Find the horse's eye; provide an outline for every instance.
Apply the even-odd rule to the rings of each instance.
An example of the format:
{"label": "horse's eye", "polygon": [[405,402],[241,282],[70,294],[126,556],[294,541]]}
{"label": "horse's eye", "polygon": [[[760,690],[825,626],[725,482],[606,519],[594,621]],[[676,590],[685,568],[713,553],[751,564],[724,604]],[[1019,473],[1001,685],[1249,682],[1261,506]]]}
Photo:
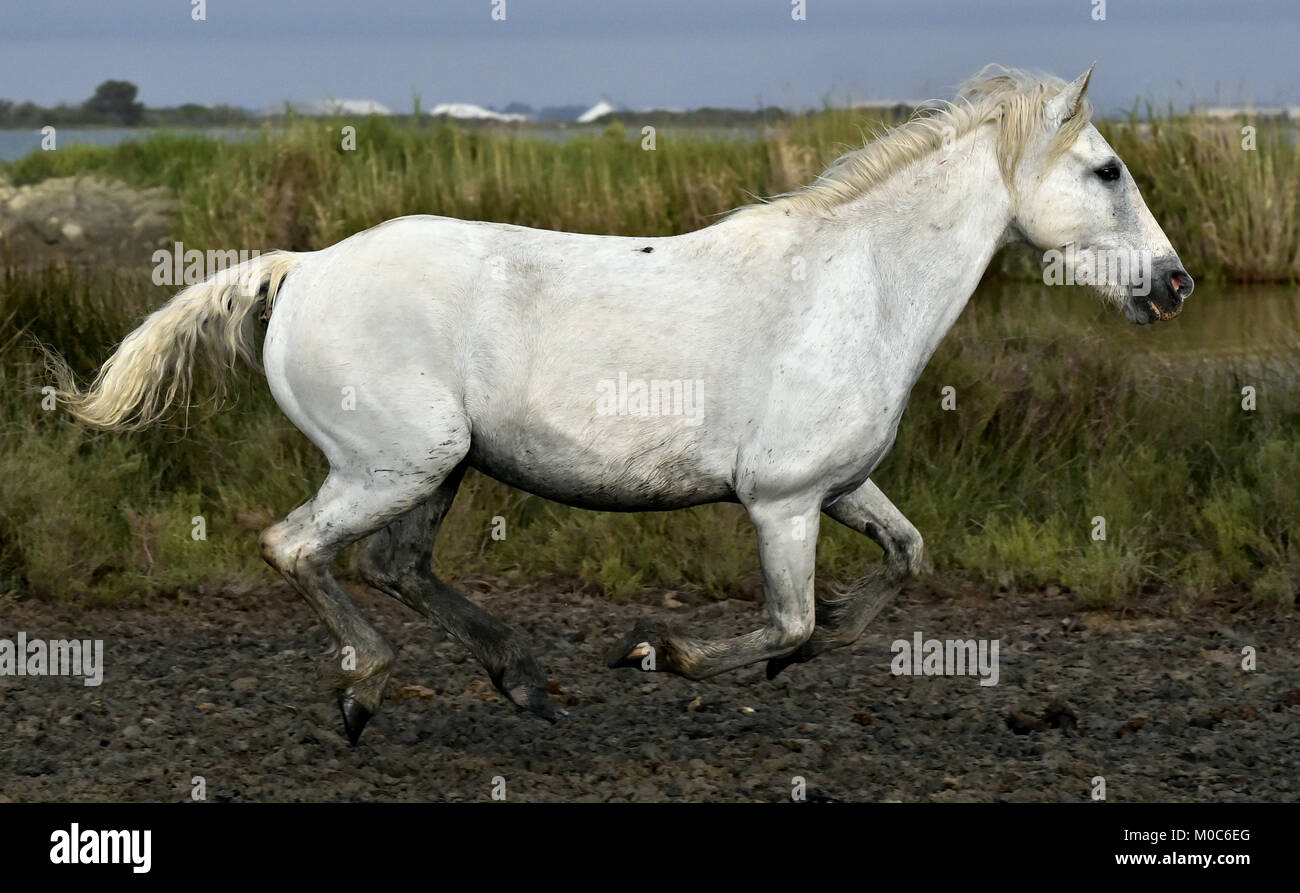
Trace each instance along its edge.
{"label": "horse's eye", "polygon": [[1119,165],[1113,162],[1110,162],[1095,170],[1095,174],[1104,181],[1111,182],[1119,179],[1121,172]]}

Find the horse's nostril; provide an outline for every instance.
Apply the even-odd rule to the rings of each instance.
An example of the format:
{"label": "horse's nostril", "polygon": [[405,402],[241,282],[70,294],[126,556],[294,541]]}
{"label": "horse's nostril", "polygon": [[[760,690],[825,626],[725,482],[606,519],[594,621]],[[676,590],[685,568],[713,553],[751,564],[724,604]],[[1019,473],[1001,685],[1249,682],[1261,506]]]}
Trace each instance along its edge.
{"label": "horse's nostril", "polygon": [[1192,293],[1194,286],[1194,282],[1191,276],[1184,271],[1175,271],[1170,274],[1169,282],[1172,291],[1180,300],[1184,300]]}

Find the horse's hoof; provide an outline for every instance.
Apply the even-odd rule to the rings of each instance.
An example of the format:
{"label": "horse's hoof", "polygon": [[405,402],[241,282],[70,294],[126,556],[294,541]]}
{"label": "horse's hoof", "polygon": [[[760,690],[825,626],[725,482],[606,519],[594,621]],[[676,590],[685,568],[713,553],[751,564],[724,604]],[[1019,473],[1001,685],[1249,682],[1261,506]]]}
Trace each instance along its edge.
{"label": "horse's hoof", "polygon": [[653,670],[656,650],[647,640],[629,646],[621,644],[618,648],[611,651],[607,660],[607,665],[611,668],[638,668],[644,670]]}
{"label": "horse's hoof", "polygon": [[671,623],[642,619],[607,654],[606,665],[610,668],[634,668],[646,672],[670,673],[693,679],[702,678],[692,672],[693,666],[690,660],[689,643]]}
{"label": "horse's hoof", "polygon": [[546,674],[531,653],[524,652],[515,656],[507,665],[497,672],[490,674],[494,685],[500,693],[515,705],[553,723],[557,721],[559,715],[567,715],[561,710],[557,710],[548,698],[548,682]]}
{"label": "horse's hoof", "polygon": [[643,623],[639,623],[607,653],[606,665],[611,669],[625,667],[646,670],[654,670],[658,653],[652,642],[653,634]]}
{"label": "horse's hoof", "polygon": [[341,695],[339,701],[340,708],[346,733],[351,745],[355,747],[366,724],[372,716],[372,712],[360,704],[356,699],[349,695]]}
{"label": "horse's hoof", "polygon": [[506,688],[505,693],[508,699],[520,708],[528,711],[552,723],[556,722],[560,715],[567,715],[567,712],[556,708],[549,699],[544,689],[540,689],[535,685],[518,684]]}

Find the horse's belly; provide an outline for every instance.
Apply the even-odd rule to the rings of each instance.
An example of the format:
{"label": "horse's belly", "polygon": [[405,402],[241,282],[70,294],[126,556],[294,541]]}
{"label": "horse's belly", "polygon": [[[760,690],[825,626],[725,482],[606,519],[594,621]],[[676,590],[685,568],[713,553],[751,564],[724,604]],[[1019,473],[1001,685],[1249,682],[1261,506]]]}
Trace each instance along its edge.
{"label": "horse's belly", "polygon": [[661,431],[649,436],[639,431],[626,436],[589,429],[566,430],[544,424],[506,423],[497,425],[476,424],[468,458],[470,465],[504,483],[559,502],[584,508],[614,511],[637,511],[680,508],[710,502],[735,500],[731,467],[724,448],[712,444],[697,431]]}

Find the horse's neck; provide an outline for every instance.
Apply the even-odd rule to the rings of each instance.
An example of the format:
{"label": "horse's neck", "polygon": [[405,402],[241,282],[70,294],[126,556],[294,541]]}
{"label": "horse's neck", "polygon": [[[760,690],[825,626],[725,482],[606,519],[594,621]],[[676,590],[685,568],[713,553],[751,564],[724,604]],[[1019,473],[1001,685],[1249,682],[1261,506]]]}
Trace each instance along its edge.
{"label": "horse's neck", "polygon": [[876,320],[888,321],[889,330],[875,333],[877,338],[888,341],[893,354],[909,366],[914,381],[959,316],[1006,235],[1012,216],[1010,195],[1000,175],[988,128],[959,140],[951,149],[934,153],[845,207],[845,219],[851,221],[848,238],[870,254],[868,268],[874,275],[869,294],[860,294],[858,299],[877,302]]}

